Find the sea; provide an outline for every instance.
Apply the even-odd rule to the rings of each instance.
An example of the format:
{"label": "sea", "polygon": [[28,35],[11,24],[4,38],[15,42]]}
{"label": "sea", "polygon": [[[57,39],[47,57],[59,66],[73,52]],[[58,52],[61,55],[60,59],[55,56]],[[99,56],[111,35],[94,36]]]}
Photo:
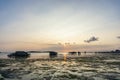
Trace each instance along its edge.
{"label": "sea", "polygon": [[[59,59],[72,58],[81,57],[92,56],[99,55],[95,53],[86,53],[74,54],[70,54],[66,52],[58,52],[58,55],[54,57],[51,58],[59,58],[57,59],[61,58]],[[50,53],[29,53],[30,55],[31,56],[26,59],[49,59],[52,57],[48,54]],[[1,52],[0,55],[0,59],[11,59],[7,56],[12,53],[8,52]]]}

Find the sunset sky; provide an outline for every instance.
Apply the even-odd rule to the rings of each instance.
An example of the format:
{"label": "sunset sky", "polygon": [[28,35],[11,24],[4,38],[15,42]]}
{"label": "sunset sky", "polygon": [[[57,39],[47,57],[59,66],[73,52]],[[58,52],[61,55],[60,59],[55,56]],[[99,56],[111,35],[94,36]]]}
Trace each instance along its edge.
{"label": "sunset sky", "polygon": [[0,0],[0,51],[4,51],[29,50],[45,50],[64,51],[94,51],[109,50],[120,49],[120,0]]}

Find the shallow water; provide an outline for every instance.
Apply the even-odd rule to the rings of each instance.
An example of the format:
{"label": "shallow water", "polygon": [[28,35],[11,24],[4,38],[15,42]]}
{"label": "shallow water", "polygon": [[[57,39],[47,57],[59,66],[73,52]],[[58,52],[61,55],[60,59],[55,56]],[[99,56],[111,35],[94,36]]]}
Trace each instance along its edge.
{"label": "shallow water", "polygon": [[[77,54],[71,55],[68,53],[64,53],[60,52],[60,54],[59,52],[56,58],[63,58],[61,59],[70,58],[79,57],[92,56],[97,55],[99,54],[91,53],[82,53],[79,55]],[[27,59],[43,59],[41,58],[46,59],[50,59],[51,57],[50,58],[49,53],[30,53],[30,57]],[[11,54],[8,52],[2,52],[4,53],[0,53],[0,59],[8,59],[10,58],[6,55]]]}
{"label": "shallow water", "polygon": [[[63,55],[68,56],[70,56],[65,58],[67,59],[64,59],[64,57],[61,59],[56,58],[50,59],[40,59],[39,57],[36,59],[0,59],[0,80],[4,79],[5,80],[120,80],[120,55],[118,54],[82,54],[78,56],[79,55],[69,55],[64,53]],[[47,54],[43,54],[45,55],[40,55],[40,57],[43,56],[49,55]],[[37,54],[36,54],[37,56],[39,55]],[[80,56],[82,57],[79,57]]]}

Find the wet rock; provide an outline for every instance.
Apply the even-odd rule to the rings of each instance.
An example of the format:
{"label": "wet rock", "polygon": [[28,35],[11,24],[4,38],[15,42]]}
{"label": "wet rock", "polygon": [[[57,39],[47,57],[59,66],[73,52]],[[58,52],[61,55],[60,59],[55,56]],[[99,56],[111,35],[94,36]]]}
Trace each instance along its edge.
{"label": "wet rock", "polygon": [[19,79],[23,78],[20,76],[31,73],[31,71],[28,71],[16,69],[9,68],[11,69],[5,69],[0,71],[0,73],[4,78],[17,79],[15,78]]}
{"label": "wet rock", "polygon": [[120,80],[120,77],[117,77],[114,79],[119,80]]}
{"label": "wet rock", "polygon": [[0,80],[4,80],[4,78],[0,73]]}
{"label": "wet rock", "polygon": [[90,77],[96,75],[96,73],[92,72],[83,72],[83,75],[87,77]]}
{"label": "wet rock", "polygon": [[15,78],[16,76],[16,74],[12,73],[12,70],[11,72],[9,68],[8,70],[6,70],[0,71],[0,74],[5,78]]}
{"label": "wet rock", "polygon": [[50,51],[49,54],[50,58],[53,58],[57,57],[58,53],[53,51]]}
{"label": "wet rock", "polygon": [[7,56],[10,58],[17,58],[15,59],[22,58],[20,59],[24,58],[22,59],[27,58],[31,55],[24,51],[17,51],[14,53],[12,53]]}
{"label": "wet rock", "polygon": [[108,80],[100,77],[93,77],[94,80]]}
{"label": "wet rock", "polygon": [[103,75],[106,79],[111,80],[117,80],[116,77],[119,76],[120,76],[120,74],[114,73],[103,73]]}
{"label": "wet rock", "polygon": [[0,67],[4,67],[9,66],[8,64],[4,63],[0,63]]}

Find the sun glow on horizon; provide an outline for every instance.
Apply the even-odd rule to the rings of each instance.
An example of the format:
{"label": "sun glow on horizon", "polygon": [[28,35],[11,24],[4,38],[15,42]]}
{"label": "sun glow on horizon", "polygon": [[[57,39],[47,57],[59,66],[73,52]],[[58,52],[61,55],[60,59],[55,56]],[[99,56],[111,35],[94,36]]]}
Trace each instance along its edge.
{"label": "sun glow on horizon", "polygon": [[[119,1],[115,0],[114,3],[112,0],[108,1],[104,1],[100,0],[96,1],[92,0],[88,0],[82,1],[83,0],[77,1],[68,0],[66,1],[58,1],[54,0],[50,1],[27,1],[29,0],[23,1],[16,1],[12,0],[11,2],[3,1],[4,0],[0,1],[0,50],[4,51],[15,50],[41,50],[39,49],[48,50],[64,51],[77,50],[100,50],[104,49],[101,47],[103,47],[107,50],[109,49],[120,48],[119,43],[120,38],[116,37],[120,35],[120,23],[119,25],[120,19],[119,15],[120,13],[119,6]],[[93,40],[89,40],[93,38],[90,37],[95,37]],[[96,40],[95,38],[97,37],[100,39]],[[63,45],[61,45],[57,44],[59,43]]]}

